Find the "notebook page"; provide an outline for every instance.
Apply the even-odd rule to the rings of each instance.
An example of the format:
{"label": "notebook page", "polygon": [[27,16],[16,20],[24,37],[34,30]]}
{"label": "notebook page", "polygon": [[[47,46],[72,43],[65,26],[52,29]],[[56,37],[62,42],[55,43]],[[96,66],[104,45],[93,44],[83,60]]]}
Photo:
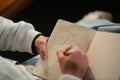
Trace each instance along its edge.
{"label": "notebook page", "polygon": [[87,53],[91,69],[94,76],[96,80],[120,80],[120,34],[113,33],[103,32],[97,32],[91,45],[90,46],[88,53]]}
{"label": "notebook page", "polygon": [[83,27],[80,26],[63,20],[59,20],[56,25],[49,39],[48,44],[48,48],[47,46],[48,52],[48,60],[44,62],[43,62],[40,60],[39,59],[37,66],[36,64],[36,68],[33,71],[33,73],[39,76],[41,76],[48,79],[49,80],[58,80],[58,79],[61,74],[60,67],[59,69],[59,64],[57,60],[56,51],[59,50],[63,50],[69,46],[72,45],[76,45],[83,49],[86,53],[92,40],[96,32],[96,31]]}

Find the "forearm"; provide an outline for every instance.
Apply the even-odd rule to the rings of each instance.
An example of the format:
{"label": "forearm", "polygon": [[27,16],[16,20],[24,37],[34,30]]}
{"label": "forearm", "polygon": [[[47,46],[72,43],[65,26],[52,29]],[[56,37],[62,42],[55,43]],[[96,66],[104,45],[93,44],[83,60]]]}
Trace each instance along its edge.
{"label": "forearm", "polygon": [[31,46],[33,40],[36,35],[40,34],[39,32],[35,31],[33,25],[30,24],[22,21],[17,23],[15,23],[9,20],[2,17],[0,17],[0,50],[10,50],[14,51],[27,52],[32,53]]}

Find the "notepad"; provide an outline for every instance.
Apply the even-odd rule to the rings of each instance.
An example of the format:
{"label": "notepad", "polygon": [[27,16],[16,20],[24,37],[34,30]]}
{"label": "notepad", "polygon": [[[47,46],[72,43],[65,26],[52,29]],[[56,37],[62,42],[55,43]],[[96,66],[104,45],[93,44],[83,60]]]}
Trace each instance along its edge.
{"label": "notepad", "polygon": [[57,50],[63,50],[69,46],[72,45],[76,45],[80,47],[86,53],[88,57],[89,63],[90,68],[95,79],[96,80],[120,80],[120,43],[120,34],[116,33],[106,32],[98,31],[81,26],[71,22],[65,20],[59,19],[56,24],[52,32],[48,41],[47,47],[48,51],[48,59],[45,61],[39,60],[36,65],[32,73],[48,80],[58,80],[58,78],[62,75],[57,58],[56,53]]}

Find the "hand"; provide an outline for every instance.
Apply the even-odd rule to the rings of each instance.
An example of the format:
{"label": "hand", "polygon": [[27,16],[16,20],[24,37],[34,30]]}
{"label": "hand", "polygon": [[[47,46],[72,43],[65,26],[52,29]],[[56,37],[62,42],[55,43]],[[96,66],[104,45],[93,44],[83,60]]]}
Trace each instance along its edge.
{"label": "hand", "polygon": [[83,79],[84,80],[96,80],[94,75],[93,74],[93,73],[90,67],[89,66]]}
{"label": "hand", "polygon": [[[82,51],[82,50],[75,46],[71,46],[69,47],[63,51],[57,51],[57,55],[61,70],[63,74],[68,74],[73,75],[80,78],[83,78],[87,70],[88,66],[88,61],[86,53]],[[71,54],[67,55],[65,55],[69,52],[70,52],[71,49],[74,49],[74,51],[72,50]]]}
{"label": "hand", "polygon": [[47,45],[48,37],[41,35],[35,40],[35,44],[37,51],[40,55],[42,59],[43,60],[47,59],[48,54],[47,53]]}

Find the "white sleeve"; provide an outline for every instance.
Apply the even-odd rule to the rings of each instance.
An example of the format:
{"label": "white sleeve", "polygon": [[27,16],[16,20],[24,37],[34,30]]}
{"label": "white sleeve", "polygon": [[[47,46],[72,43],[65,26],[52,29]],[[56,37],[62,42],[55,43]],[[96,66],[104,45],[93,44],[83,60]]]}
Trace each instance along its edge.
{"label": "white sleeve", "polygon": [[35,76],[34,76],[26,70],[26,68],[22,65],[17,65],[14,63],[4,58],[3,59],[0,55],[0,63],[3,65],[0,65],[0,80],[40,80]]}
{"label": "white sleeve", "polygon": [[8,19],[1,17],[0,18],[0,50],[2,51],[9,50],[14,51],[27,52],[32,53],[31,45],[34,38],[37,34],[41,34],[39,32],[35,31],[35,30],[32,24],[24,22],[25,21],[21,21],[17,23],[15,23]]}
{"label": "white sleeve", "polygon": [[83,80],[79,78],[72,75],[64,74],[65,75],[61,75],[59,79],[60,80]]}

